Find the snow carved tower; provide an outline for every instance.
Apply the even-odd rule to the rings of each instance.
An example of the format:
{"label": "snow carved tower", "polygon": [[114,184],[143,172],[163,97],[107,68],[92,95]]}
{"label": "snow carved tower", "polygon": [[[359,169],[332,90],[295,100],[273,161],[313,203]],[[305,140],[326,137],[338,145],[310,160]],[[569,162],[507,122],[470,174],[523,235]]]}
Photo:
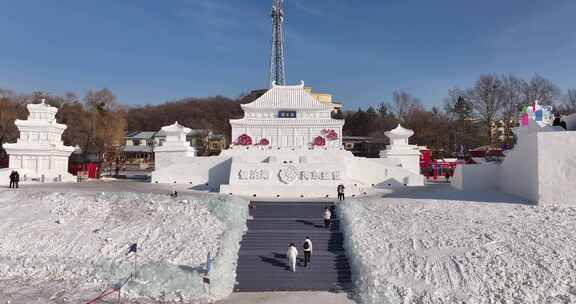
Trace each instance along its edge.
{"label": "snow carved tower", "polygon": [[27,105],[29,115],[27,120],[16,120],[15,123],[20,133],[16,143],[3,144],[3,147],[9,155],[9,170],[16,170],[20,173],[21,179],[25,176],[27,180],[34,180],[45,182],[76,181],[75,177],[68,173],[68,159],[75,147],[64,146],[61,137],[67,126],[56,122],[55,115],[59,109],[46,104],[44,98],[40,104],[31,104]]}

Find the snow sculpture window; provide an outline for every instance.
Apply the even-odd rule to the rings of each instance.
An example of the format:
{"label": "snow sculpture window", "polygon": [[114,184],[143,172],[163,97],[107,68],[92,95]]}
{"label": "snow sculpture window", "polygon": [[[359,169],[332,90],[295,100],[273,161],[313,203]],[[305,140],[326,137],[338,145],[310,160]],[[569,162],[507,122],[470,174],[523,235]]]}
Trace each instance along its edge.
{"label": "snow sculpture window", "polygon": [[283,110],[278,112],[278,118],[297,118],[296,111],[287,111]]}

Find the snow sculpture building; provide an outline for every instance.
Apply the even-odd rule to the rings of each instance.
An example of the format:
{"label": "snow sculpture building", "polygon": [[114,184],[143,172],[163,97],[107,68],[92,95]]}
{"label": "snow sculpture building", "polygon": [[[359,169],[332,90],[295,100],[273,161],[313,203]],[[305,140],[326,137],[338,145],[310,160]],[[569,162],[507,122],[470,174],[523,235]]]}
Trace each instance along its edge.
{"label": "snow sculpture building", "polygon": [[390,145],[387,146],[387,150],[380,151],[380,158],[387,158],[399,160],[402,167],[416,174],[420,174],[420,151],[418,146],[409,144],[409,138],[415,133],[411,130],[404,128],[399,124],[397,128],[384,133],[390,140]]}
{"label": "snow sculpture building", "polygon": [[2,145],[9,156],[9,169],[3,171],[0,175],[3,175],[1,180],[7,180],[9,173],[13,170],[19,171],[21,181],[60,182],[71,182],[76,181],[75,177],[68,173],[68,159],[75,148],[63,145],[61,137],[67,126],[56,122],[55,116],[58,110],[57,108],[49,106],[44,100],[39,104],[31,104],[27,105],[29,115],[27,120],[16,120],[15,123],[20,133],[16,143],[9,143]]}
{"label": "snow sculpture building", "polygon": [[[335,197],[336,185],[345,184],[348,195],[357,195],[372,187],[388,188],[423,185],[424,180],[410,162],[412,155],[404,150],[410,150],[410,146],[394,143],[390,146],[398,148],[390,155],[409,156],[401,159],[384,158],[372,159],[356,157],[349,151],[343,149],[341,140],[344,121],[331,118],[332,107],[316,100],[306,91],[303,84],[292,86],[273,85],[269,91],[253,102],[242,106],[245,113],[244,118],[231,121],[233,143],[229,149],[214,157],[187,157],[164,154],[160,158],[169,157],[169,161],[165,159],[157,165],[152,177],[153,183],[186,183],[197,189],[206,189],[223,193],[253,197],[292,198]],[[398,130],[400,138],[410,130]]]}
{"label": "snow sculpture building", "polygon": [[267,146],[269,148],[284,150],[318,148],[322,149],[339,150],[342,145],[341,136],[344,120],[331,119],[332,105],[321,103],[304,90],[304,83],[300,85],[292,86],[279,86],[275,85],[266,93],[254,102],[242,106],[245,114],[244,118],[230,121],[232,129],[232,138],[238,146],[246,143],[241,140],[250,138],[251,144]]}
{"label": "snow sculpture building", "polygon": [[184,157],[194,157],[196,153],[195,148],[191,147],[189,143],[186,139],[186,135],[192,130],[181,125],[176,121],[173,125],[162,127],[161,132],[165,135],[165,139],[160,146],[154,149],[155,155],[155,164],[161,167],[166,167],[172,164],[172,161]]}

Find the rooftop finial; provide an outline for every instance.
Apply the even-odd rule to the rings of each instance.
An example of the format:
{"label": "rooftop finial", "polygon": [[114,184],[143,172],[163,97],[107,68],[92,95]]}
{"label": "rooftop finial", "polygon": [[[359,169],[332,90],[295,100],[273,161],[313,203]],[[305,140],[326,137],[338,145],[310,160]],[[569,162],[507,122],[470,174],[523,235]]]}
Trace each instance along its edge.
{"label": "rooftop finial", "polygon": [[45,104],[46,98],[42,98],[41,101],[42,104]]}

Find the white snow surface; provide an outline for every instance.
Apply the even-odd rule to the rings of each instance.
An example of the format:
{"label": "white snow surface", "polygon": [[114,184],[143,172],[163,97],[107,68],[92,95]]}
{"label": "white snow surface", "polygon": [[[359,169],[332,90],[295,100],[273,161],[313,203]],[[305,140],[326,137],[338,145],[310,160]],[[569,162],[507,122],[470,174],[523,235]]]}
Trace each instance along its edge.
{"label": "white snow surface", "polygon": [[514,203],[520,201],[512,197],[494,192],[475,193],[453,192],[448,187],[435,187],[413,193],[407,192],[347,201],[340,204],[341,227],[345,228],[345,247],[353,269],[353,275],[360,301],[367,304],[378,303],[418,304],[469,303],[576,303],[576,207],[538,206]]}
{"label": "white snow surface", "polygon": [[[246,229],[246,220],[248,216],[248,202],[237,198],[217,195],[188,195],[174,199],[166,195],[133,193],[54,193],[36,190],[18,191],[0,190],[0,298],[11,303],[65,303],[85,301],[95,297],[102,291],[128,277],[133,270],[134,254],[127,255],[129,244],[138,243],[138,270],[135,277],[123,290],[124,295],[143,302],[166,301],[194,302],[226,298],[231,293],[235,282],[235,274],[240,240]],[[212,297],[208,297],[202,282],[206,258],[209,251],[215,259],[210,276]]]}

